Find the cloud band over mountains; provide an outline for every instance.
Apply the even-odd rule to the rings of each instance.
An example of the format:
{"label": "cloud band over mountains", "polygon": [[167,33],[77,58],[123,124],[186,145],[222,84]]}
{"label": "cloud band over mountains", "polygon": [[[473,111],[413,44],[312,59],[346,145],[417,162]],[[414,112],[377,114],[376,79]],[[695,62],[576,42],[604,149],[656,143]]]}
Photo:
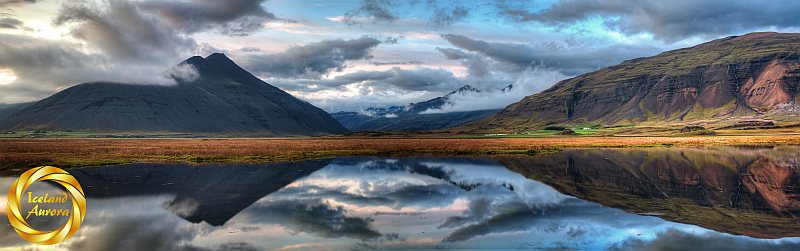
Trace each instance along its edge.
{"label": "cloud band over mountains", "polygon": [[[95,81],[144,83],[157,81],[153,77],[191,56],[223,52],[259,77],[329,111],[352,110],[366,106],[402,105],[443,95],[466,84],[484,90],[495,90],[525,80],[537,87],[514,89],[529,92],[540,91],[559,79],[584,73],[634,58],[654,55],[663,51],[693,45],[703,40],[764,30],[797,32],[800,23],[792,11],[800,7],[799,3],[765,4],[744,0],[724,1],[593,1],[516,2],[410,1],[383,0],[347,1],[336,4],[317,2],[300,7],[287,2],[259,0],[212,1],[208,0],[166,1],[144,0],[103,0],[71,1],[64,4],[48,1],[22,0],[0,0],[0,63],[0,71],[13,73],[12,82],[0,84],[0,103],[28,102],[38,100],[72,85]],[[501,107],[515,100],[485,97],[486,107]],[[525,92],[513,98],[534,94]]]}

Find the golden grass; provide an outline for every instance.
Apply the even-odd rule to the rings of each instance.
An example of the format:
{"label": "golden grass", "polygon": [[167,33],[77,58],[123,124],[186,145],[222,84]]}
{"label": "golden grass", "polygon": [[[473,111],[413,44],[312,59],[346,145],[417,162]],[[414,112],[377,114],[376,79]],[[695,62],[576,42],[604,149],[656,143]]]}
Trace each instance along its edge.
{"label": "golden grass", "polygon": [[258,139],[248,138],[226,139],[81,139],[59,138],[27,139],[0,139],[0,169],[22,169],[32,166],[47,164],[69,168],[70,167],[138,162],[188,162],[193,163],[214,162],[252,163],[290,161],[341,156],[405,156],[412,155],[467,156],[510,154],[535,154],[540,152],[568,148],[605,147],[643,147],[666,146],[718,145],[791,144],[800,144],[800,136],[725,136],[701,137],[561,137],[539,138],[473,138],[465,139],[443,138],[322,138]]}

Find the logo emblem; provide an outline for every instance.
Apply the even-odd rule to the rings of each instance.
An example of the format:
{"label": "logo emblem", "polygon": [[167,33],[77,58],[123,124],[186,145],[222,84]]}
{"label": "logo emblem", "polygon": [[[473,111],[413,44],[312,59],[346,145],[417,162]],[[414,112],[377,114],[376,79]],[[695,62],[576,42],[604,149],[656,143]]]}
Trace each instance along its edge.
{"label": "logo emblem", "polygon": [[[74,177],[60,168],[49,166],[44,166],[31,169],[22,174],[12,185],[8,194],[8,217],[11,225],[18,234],[28,242],[47,245],[57,244],[72,236],[79,228],[84,219],[86,208],[86,202],[85,195],[80,185]],[[67,223],[53,231],[41,231],[34,228],[25,220],[32,216],[57,216],[68,217]],[[62,186],[67,191],[61,196],[57,195],[50,197],[48,193],[43,196],[33,196],[32,192],[27,192],[28,187],[38,181],[52,181]],[[47,204],[56,203],[67,203],[69,198],[71,198],[72,209],[47,209]],[[35,205],[29,212],[22,212],[22,200]]]}

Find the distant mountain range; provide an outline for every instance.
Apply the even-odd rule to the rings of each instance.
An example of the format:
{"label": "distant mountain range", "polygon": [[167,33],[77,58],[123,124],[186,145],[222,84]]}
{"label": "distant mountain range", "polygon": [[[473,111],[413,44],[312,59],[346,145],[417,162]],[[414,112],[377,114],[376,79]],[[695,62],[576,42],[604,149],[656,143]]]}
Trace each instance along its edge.
{"label": "distant mountain range", "polygon": [[798,98],[800,91],[800,34],[792,34],[765,32],[718,39],[692,47],[665,52],[655,56],[629,60],[620,64],[561,81],[545,91],[527,97],[507,107],[495,115],[460,128],[461,132],[520,131],[534,129],[553,124],[569,124],[592,123],[608,125],[655,125],[693,123],[715,125],[722,125],[756,119],[796,122],[800,113]]}
{"label": "distant mountain range", "polygon": [[234,133],[249,133],[263,135],[312,135],[349,133],[350,132],[326,112],[279,89],[262,81],[237,65],[223,54],[215,53],[205,58],[194,55],[167,72],[190,72],[187,78],[175,77],[175,85],[147,85],[103,82],[87,83],[74,86],[35,103],[0,108],[0,130],[79,130],[113,132],[121,131],[128,132],[148,131],[161,132]]}
{"label": "distant mountain range", "polygon": [[[330,114],[335,118],[344,126],[351,131],[413,131],[436,130],[449,128],[461,125],[478,120],[494,114],[500,111],[500,109],[492,109],[471,111],[443,112],[429,113],[425,111],[441,109],[450,103],[451,99],[454,95],[467,95],[471,93],[479,93],[482,91],[468,85],[464,86],[445,95],[422,102],[416,103],[412,103],[406,106],[393,106],[381,108],[372,107],[356,112],[338,112]],[[503,92],[509,92],[514,86],[510,85],[499,91]]]}

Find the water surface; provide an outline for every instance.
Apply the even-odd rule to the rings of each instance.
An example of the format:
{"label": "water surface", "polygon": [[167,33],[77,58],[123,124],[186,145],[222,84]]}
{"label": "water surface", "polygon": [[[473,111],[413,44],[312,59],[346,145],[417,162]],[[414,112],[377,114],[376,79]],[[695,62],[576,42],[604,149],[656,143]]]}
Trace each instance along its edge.
{"label": "water surface", "polygon": [[[798,213],[797,178],[798,149],[789,147],[747,148],[726,148],[579,149],[538,156],[491,158],[448,158],[414,157],[404,158],[352,157],[266,165],[188,165],[134,164],[69,170],[83,185],[88,197],[86,219],[79,232],[65,243],[50,247],[54,249],[92,250],[372,250],[378,249],[521,250],[562,249],[599,250],[610,249],[649,250],[680,245],[690,249],[765,250],[800,250],[800,231],[794,215]],[[0,232],[0,247],[15,250],[28,245],[7,224]],[[4,195],[14,177],[0,178]]]}

